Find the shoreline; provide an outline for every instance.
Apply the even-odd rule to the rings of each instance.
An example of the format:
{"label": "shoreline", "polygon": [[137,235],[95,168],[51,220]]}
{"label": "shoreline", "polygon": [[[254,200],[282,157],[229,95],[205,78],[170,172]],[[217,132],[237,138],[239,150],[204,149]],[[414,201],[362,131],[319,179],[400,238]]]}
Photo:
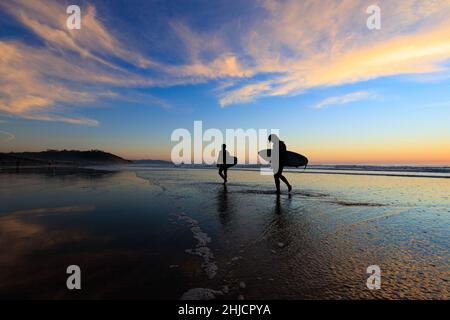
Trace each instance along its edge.
{"label": "shoreline", "polygon": [[[288,173],[317,174],[324,174],[347,175],[370,176],[393,177],[427,178],[450,179],[450,172],[446,175],[442,175],[442,172],[436,172],[436,175],[433,175],[428,172],[418,172],[414,174],[416,172],[409,171],[405,171],[405,174],[401,173],[387,170],[387,171],[380,170],[374,171],[360,172],[356,172],[359,170],[350,169],[346,170],[342,169],[341,171],[334,169],[297,169],[287,168],[283,171]],[[199,166],[185,167],[171,166],[145,165],[133,166],[133,163],[129,166],[140,169],[151,168],[178,169],[199,170],[217,170],[216,167],[203,167]],[[260,168],[253,168],[233,167],[229,169],[229,172],[236,171],[258,171]],[[317,171],[322,170],[324,171]]]}
{"label": "shoreline", "polygon": [[[140,165],[128,164],[124,165],[120,164],[101,164],[93,165],[88,164],[86,165],[56,165],[52,166],[42,165],[22,166],[18,167],[14,166],[0,166],[0,173],[15,173],[19,172],[36,173],[42,173],[44,169],[48,172],[59,170],[67,171],[71,170],[75,172],[88,171],[97,171],[108,172],[121,171],[131,169],[141,169],[150,168],[173,169],[180,170],[184,169],[189,170],[217,170],[215,166],[197,166],[187,167],[159,165]],[[320,169],[316,168],[312,169],[299,169],[287,168],[283,171],[288,173],[342,175],[367,176],[390,177],[421,178],[450,179],[450,173],[440,171],[436,172],[424,171],[417,171],[405,170],[404,173],[400,171],[384,170],[381,168],[378,170],[369,170],[365,171],[357,168],[351,169]],[[257,171],[261,169],[259,168],[231,167],[230,171]],[[414,167],[408,167],[409,170]],[[432,168],[430,167],[421,167],[424,168]]]}

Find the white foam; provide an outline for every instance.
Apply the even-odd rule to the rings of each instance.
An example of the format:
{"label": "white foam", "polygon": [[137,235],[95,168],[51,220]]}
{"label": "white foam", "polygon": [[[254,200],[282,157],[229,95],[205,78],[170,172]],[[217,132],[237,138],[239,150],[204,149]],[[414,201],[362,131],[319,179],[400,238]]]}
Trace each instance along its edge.
{"label": "white foam", "polygon": [[214,299],[219,295],[223,295],[222,291],[205,288],[192,288],[194,289],[190,289],[182,295],[181,300],[210,300]]}
{"label": "white foam", "polygon": [[200,228],[198,221],[190,217],[183,213],[178,215],[178,219],[188,223],[189,226],[194,238],[197,240],[196,248],[186,249],[185,252],[189,254],[200,256],[204,260],[201,266],[207,275],[209,279],[214,278],[217,273],[218,269],[217,265],[214,261],[214,256],[207,244],[211,242],[211,238]]}

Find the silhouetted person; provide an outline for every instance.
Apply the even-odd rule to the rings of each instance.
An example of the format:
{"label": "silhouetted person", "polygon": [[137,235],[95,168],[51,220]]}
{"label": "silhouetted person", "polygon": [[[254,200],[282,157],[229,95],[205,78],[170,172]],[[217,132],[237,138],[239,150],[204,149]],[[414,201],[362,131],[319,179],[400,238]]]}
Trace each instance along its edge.
{"label": "silhouetted person", "polygon": [[[277,194],[280,194],[280,179],[286,184],[288,188],[288,192],[292,191],[292,187],[282,173],[284,168],[287,150],[286,146],[284,142],[279,140],[278,136],[274,134],[270,134],[268,138],[269,142],[272,142],[273,144],[271,155],[272,163],[272,167],[274,171],[274,175],[275,183],[277,191]],[[276,160],[276,155],[278,155],[278,161],[274,162],[273,160]]]}
{"label": "silhouetted person", "polygon": [[227,181],[227,175],[228,165],[234,164],[232,159],[233,159],[230,155],[228,151],[226,149],[226,144],[222,144],[222,149],[219,153],[218,160],[217,162],[219,167],[219,175],[221,176],[225,184]]}

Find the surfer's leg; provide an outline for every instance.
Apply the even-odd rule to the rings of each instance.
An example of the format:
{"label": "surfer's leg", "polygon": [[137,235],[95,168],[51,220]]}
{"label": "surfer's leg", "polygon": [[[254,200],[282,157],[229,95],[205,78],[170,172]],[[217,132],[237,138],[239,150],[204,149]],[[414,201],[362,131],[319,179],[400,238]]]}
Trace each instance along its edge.
{"label": "surfer's leg", "polygon": [[224,167],[225,166],[220,166],[219,169],[219,174],[224,181],[226,181],[226,177],[223,175]]}
{"label": "surfer's leg", "polygon": [[280,192],[280,176],[277,172],[274,176],[274,177],[277,193],[278,195]]}
{"label": "surfer's leg", "polygon": [[292,190],[292,186],[291,186],[286,178],[282,175],[280,175],[280,179],[286,184],[288,188],[288,192],[290,192]]}
{"label": "surfer's leg", "polygon": [[224,181],[227,182],[227,167],[225,167],[224,170]]}
{"label": "surfer's leg", "polygon": [[292,190],[292,186],[289,184],[288,180],[282,175],[284,167],[282,166],[281,166],[277,174],[278,174],[279,178],[280,179],[286,184],[288,188],[288,192],[290,192]]}

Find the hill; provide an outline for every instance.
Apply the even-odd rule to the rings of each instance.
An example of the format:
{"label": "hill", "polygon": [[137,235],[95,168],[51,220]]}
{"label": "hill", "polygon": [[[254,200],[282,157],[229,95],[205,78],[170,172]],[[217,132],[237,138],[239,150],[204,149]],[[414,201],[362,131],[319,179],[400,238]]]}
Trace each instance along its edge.
{"label": "hill", "polygon": [[85,165],[89,164],[125,164],[131,162],[113,154],[98,150],[83,151],[73,150],[46,150],[48,151],[36,152],[22,152],[0,153],[0,163],[3,165],[15,165],[18,163],[21,165],[38,165],[46,164],[50,161],[55,164],[81,164]]}

